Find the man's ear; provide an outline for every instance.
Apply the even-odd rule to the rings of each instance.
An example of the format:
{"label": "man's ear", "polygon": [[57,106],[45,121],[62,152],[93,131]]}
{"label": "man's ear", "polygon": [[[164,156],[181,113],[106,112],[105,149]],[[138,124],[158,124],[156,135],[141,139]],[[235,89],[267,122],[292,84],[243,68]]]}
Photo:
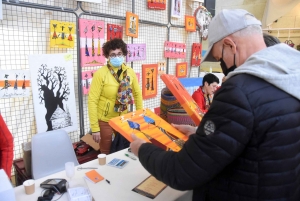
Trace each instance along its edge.
{"label": "man's ear", "polygon": [[227,37],[223,39],[223,43],[225,46],[229,46],[233,53],[234,55],[236,52],[236,44],[235,43],[231,38]]}

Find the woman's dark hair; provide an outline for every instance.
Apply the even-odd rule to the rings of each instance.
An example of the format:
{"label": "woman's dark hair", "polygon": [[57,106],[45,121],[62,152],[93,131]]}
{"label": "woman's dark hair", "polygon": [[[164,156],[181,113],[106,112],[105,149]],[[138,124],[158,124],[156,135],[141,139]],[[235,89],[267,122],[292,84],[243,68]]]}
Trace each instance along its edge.
{"label": "woman's dark hair", "polygon": [[124,56],[128,55],[127,54],[127,46],[125,42],[121,39],[117,38],[115,38],[111,40],[106,42],[105,44],[104,42],[103,48],[102,46],[104,56],[107,58],[109,57],[109,54],[111,50],[121,49]]}
{"label": "woman's dark hair", "polygon": [[267,47],[268,47],[281,43],[279,39],[278,38],[273,36],[266,33],[263,33],[263,35],[264,41]]}
{"label": "woman's dark hair", "polygon": [[209,86],[210,84],[215,82],[219,84],[219,80],[218,77],[213,74],[209,73],[207,74],[203,77],[202,84],[203,87],[204,85],[204,83],[207,82]]}

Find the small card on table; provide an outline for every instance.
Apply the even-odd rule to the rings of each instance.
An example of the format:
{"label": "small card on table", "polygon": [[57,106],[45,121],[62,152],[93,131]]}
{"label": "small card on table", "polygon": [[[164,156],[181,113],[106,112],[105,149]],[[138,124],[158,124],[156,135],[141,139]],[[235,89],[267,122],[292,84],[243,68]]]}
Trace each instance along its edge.
{"label": "small card on table", "polygon": [[115,158],[114,159],[110,161],[107,165],[110,166],[118,168],[120,168],[120,169],[124,167],[128,162],[129,161],[121,159]]}
{"label": "small card on table", "polygon": [[90,170],[92,171],[89,171],[85,173],[86,175],[85,177],[95,183],[96,183],[101,181],[105,178],[103,177],[95,170]]}

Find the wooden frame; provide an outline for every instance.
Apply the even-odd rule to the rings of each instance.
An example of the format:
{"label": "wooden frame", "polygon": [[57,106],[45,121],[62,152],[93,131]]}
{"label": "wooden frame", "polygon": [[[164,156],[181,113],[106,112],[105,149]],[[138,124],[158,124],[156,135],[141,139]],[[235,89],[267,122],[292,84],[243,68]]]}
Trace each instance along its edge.
{"label": "wooden frame", "polygon": [[142,94],[144,99],[146,99],[154,97],[157,95],[157,84],[158,64],[145,64],[143,65],[142,66]]}
{"label": "wooden frame", "polygon": [[187,73],[187,62],[183,62],[181,63],[176,63],[176,77],[181,78],[186,77]]}
{"label": "wooden frame", "polygon": [[126,14],[126,30],[125,32],[127,36],[130,36],[136,38],[138,37],[139,18],[138,15],[135,14],[127,11]]}
{"label": "wooden frame", "polygon": [[186,31],[195,32],[196,30],[196,21],[194,16],[191,16],[185,15],[185,29]]}

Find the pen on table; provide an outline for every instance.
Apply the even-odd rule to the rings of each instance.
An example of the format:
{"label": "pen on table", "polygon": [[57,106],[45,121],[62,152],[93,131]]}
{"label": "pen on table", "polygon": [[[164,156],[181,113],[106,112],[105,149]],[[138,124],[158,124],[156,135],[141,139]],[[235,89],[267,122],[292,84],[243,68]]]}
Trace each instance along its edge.
{"label": "pen on table", "polygon": [[126,156],[134,160],[136,160],[136,158],[130,155],[125,153],[125,157]]}
{"label": "pen on table", "polygon": [[110,181],[106,179],[105,180],[109,185],[110,183]]}

